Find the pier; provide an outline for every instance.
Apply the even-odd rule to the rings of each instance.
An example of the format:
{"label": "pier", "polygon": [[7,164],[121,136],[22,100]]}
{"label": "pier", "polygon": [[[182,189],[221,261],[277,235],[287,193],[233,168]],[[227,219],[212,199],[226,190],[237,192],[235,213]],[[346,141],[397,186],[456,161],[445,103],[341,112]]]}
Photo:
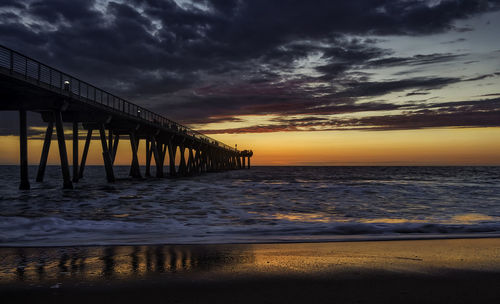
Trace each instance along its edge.
{"label": "pier", "polygon": [[[250,159],[254,153],[250,150],[241,151],[119,97],[13,50],[0,45],[0,111],[19,111],[20,171],[20,189],[25,190],[30,189],[30,182],[28,174],[28,140],[27,111],[39,113],[47,126],[36,178],[36,182],[43,182],[48,157],[55,126],[64,189],[72,189],[74,183],[83,178],[88,151],[95,134],[102,147],[102,156],[107,182],[115,182],[115,177],[113,167],[120,139],[129,139],[132,156],[129,176],[136,178],[143,177],[138,156],[139,143],[144,139],[146,150],[145,177],[151,176],[151,165],[154,158],[156,170],[156,177],[181,177],[195,175],[201,173],[250,168]],[[63,123],[72,123],[72,171],[70,169]],[[86,130],[85,144],[80,158],[78,147],[80,130]],[[168,155],[169,170],[165,173],[164,166]]]}

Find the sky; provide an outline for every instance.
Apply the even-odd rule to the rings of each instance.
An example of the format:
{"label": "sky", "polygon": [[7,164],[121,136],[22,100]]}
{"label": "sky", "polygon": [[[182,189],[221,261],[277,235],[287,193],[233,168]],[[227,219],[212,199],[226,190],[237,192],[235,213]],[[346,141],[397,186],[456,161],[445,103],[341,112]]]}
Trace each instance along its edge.
{"label": "sky", "polygon": [[[378,0],[339,1],[249,0],[194,1],[188,0],[81,0],[77,1],[55,0],[1,0],[0,5],[0,35],[2,44],[172,119],[190,126],[228,144],[254,150],[253,164],[263,165],[500,165],[500,5],[500,1]],[[0,164],[18,163],[17,116],[12,113],[0,113]],[[43,124],[37,114],[30,113],[30,164],[39,160]],[[118,154],[118,164],[129,163],[130,147],[123,143]],[[90,154],[90,163],[102,164],[97,144]],[[58,163],[54,147],[49,162]]]}

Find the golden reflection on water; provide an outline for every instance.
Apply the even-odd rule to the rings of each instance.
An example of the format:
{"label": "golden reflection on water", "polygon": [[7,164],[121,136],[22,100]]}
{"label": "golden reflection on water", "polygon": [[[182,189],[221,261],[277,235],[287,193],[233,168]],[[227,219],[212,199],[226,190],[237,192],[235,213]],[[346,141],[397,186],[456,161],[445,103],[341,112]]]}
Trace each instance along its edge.
{"label": "golden reflection on water", "polygon": [[468,214],[463,214],[455,215],[452,219],[452,220],[463,223],[471,223],[485,221],[498,221],[500,217],[494,217],[478,213],[466,213]]}
{"label": "golden reflection on water", "polygon": [[332,221],[332,219],[328,217],[325,217],[325,215],[321,213],[307,213],[292,212],[288,213],[276,213],[271,216],[271,218],[281,220],[295,221],[302,222],[320,222],[327,223]]}
{"label": "golden reflection on water", "polygon": [[[336,218],[326,215],[323,213],[314,213],[288,212],[286,213],[275,213],[268,216],[273,219],[303,222],[339,223],[347,223],[351,220],[344,218]],[[487,221],[498,221],[500,217],[494,217],[478,213],[467,213],[463,214],[458,214],[453,216],[447,220],[442,220],[439,224],[469,224]],[[416,223],[423,223],[436,222],[436,219],[431,219],[427,218],[419,219],[391,218],[361,218],[356,220],[361,223],[372,224],[380,223],[393,224]],[[264,213],[260,215],[266,216]]]}
{"label": "golden reflection on water", "polygon": [[[494,217],[478,213],[465,213],[463,214],[458,214],[451,217],[450,219],[439,222],[441,224],[451,224],[449,225],[458,224],[471,224],[479,222],[490,221],[498,221],[500,218],[498,217]],[[359,219],[360,222],[365,223],[387,223],[391,224],[406,223],[423,223],[436,222],[436,219],[430,219],[426,218],[422,219],[415,219],[393,218],[373,218],[371,219]]]}
{"label": "golden reflection on water", "polygon": [[386,223],[390,224],[407,223],[425,223],[429,221],[427,220],[405,219],[399,218],[398,218],[376,218],[372,219],[360,219],[359,221],[362,223]]}

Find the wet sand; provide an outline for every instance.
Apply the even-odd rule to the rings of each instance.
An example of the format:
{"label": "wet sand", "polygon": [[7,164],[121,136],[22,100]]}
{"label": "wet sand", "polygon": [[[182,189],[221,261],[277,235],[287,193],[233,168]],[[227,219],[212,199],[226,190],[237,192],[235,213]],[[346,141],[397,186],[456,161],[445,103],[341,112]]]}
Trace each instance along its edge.
{"label": "wet sand", "polygon": [[150,302],[173,303],[414,303],[500,303],[500,238],[464,239],[317,243],[277,244],[189,245],[31,248],[0,248],[0,303],[146,303]]}

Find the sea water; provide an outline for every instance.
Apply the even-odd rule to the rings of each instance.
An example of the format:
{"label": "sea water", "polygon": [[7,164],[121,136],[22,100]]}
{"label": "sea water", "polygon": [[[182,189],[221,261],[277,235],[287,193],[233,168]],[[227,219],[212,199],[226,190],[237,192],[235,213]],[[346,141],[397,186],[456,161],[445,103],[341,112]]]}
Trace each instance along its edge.
{"label": "sea water", "polygon": [[[203,174],[186,178],[158,178],[128,179],[128,167],[116,167],[115,172],[119,179],[114,183],[106,183],[104,167],[86,167],[84,178],[75,184],[75,190],[63,190],[59,166],[48,166],[44,183],[33,183],[30,191],[18,190],[19,168],[15,166],[0,166],[0,246],[60,246],[134,244],[184,244],[321,241],[496,236],[500,235],[500,167],[254,167],[250,169]],[[33,165],[30,169],[30,176],[34,177],[37,169]]]}

